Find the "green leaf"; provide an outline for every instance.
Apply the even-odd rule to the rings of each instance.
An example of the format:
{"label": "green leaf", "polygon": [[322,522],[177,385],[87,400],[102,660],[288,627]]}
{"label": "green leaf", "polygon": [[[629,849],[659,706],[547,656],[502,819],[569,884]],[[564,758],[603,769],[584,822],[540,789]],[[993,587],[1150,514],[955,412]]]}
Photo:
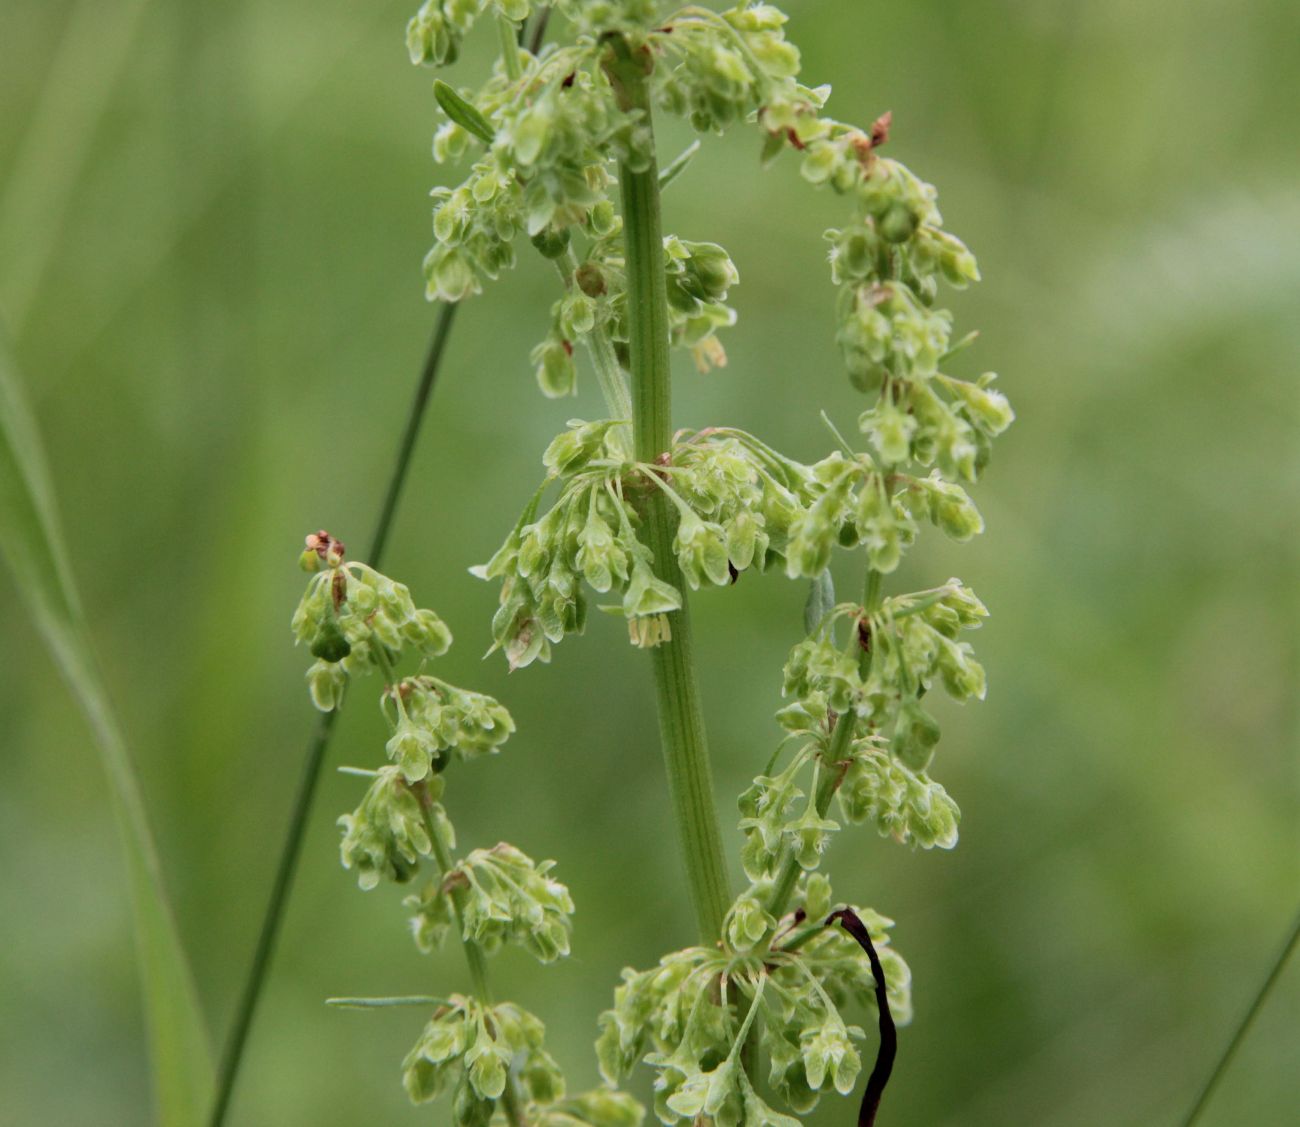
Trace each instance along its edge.
{"label": "green leaf", "polygon": [[152,1065],[156,1116],[162,1127],[186,1127],[203,1122],[212,1089],[213,1070],[210,1049],[193,982],[166,894],[138,783],[99,672],[57,522],[55,500],[40,439],[20,386],[8,337],[0,325],[0,552],[15,575],[17,587],[86,719],[110,783],[109,791],[126,855]]}
{"label": "green leaf", "polygon": [[435,80],[433,87],[435,97],[440,106],[451,120],[487,144],[491,144],[494,140],[495,132],[490,122],[480,111],[442,80]]}

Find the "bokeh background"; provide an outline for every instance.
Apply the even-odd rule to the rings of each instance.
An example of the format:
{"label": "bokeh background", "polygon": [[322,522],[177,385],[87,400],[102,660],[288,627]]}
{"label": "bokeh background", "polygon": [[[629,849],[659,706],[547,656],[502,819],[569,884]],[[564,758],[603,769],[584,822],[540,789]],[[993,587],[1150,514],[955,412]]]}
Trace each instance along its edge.
{"label": "bokeh background", "polygon": [[[1185,1110],[1275,952],[1300,899],[1297,715],[1300,279],[1300,9],[1290,0],[993,0],[987,3],[790,0],[808,77],[835,85],[831,111],[856,121],[895,111],[890,151],[939,186],[946,222],[978,252],[986,283],[954,299],[959,329],[982,329],[970,369],[996,368],[1020,415],[976,494],[990,531],[967,548],[925,537],[894,584],[962,575],[993,610],[977,644],[992,681],[986,704],[947,711],[936,773],[963,806],[962,842],[954,853],[912,853],[863,830],[842,834],[830,862],[841,894],[889,914],[915,974],[915,1010],[880,1120],[891,1125],[1172,1125]],[[80,584],[142,783],[215,1042],[223,1039],[263,905],[313,715],[286,625],[303,582],[295,560],[305,531],[325,526],[357,546],[368,536],[434,314],[421,295],[435,114],[429,75],[407,65],[402,31],[416,0],[0,0],[0,302],[45,436]],[[577,403],[541,399],[526,360],[556,289],[543,263],[524,253],[519,270],[462,310],[385,568],[443,613],[459,636],[444,675],[502,696],[520,725],[507,754],[456,777],[452,809],[466,844],[509,840],[558,862],[579,903],[573,959],[541,972],[520,952],[496,959],[499,990],[541,1013],[574,1083],[594,1081],[594,1022],[624,964],[643,966],[693,938],[662,778],[645,660],[602,615],[544,666],[508,677],[498,657],[481,663],[496,593],[465,570],[489,555],[534,487],[543,445],[568,417],[600,411],[590,376]],[[123,866],[100,767],[81,721],[6,576],[0,576],[0,854],[0,1124],[143,1124],[149,1101]],[[413,950],[393,888],[362,895],[337,863],[335,819],[360,791],[335,765],[377,763],[383,738],[366,690],[343,717],[232,1119],[237,1124],[441,1123],[447,1110],[407,1105],[397,1067],[423,1020],[417,1011],[334,1012],[327,994],[446,991],[466,985],[459,951],[430,961]],[[728,368],[704,377],[681,365],[675,411],[680,424],[736,423],[809,460],[830,448],[819,408],[851,426],[857,404],[837,358],[821,231],[840,216],[838,200],[808,191],[789,161],[760,173],[755,136],[744,131],[709,146],[665,200],[668,229],[727,245],[742,271]],[[695,600],[720,803],[734,844],[733,798],[770,754],[782,661],[799,628],[803,589],[770,575]],[[1203,1122],[1222,1126],[1294,1122],[1300,967],[1291,966]],[[494,41],[477,34],[456,74],[480,75]],[[847,1123],[850,1105],[834,1102],[814,1122]],[[663,129],[666,157],[689,138]]]}

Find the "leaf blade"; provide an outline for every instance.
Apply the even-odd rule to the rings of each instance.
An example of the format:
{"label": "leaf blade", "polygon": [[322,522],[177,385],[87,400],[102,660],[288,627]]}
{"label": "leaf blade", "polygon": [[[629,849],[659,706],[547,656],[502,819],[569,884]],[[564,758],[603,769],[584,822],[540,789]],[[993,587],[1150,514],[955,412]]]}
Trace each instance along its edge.
{"label": "leaf blade", "polygon": [[110,784],[109,792],[125,851],[150,1052],[156,1116],[163,1127],[189,1127],[202,1123],[210,1097],[213,1073],[211,1053],[191,974],[173,918],[136,776],[95,660],[58,523],[55,497],[39,434],[21,388],[8,337],[0,325],[0,553],[15,576],[16,585],[89,726]]}

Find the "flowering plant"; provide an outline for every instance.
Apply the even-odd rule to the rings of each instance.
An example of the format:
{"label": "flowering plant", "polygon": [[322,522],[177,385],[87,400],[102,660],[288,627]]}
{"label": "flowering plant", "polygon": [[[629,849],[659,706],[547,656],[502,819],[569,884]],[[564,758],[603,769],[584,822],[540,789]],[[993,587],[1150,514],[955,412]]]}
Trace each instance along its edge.
{"label": "flowering plant", "polygon": [[[938,686],[957,701],[983,698],[986,677],[965,637],[988,612],[959,579],[917,592],[885,593],[886,581],[926,525],[964,542],[984,529],[969,492],[1014,414],[990,375],[954,376],[975,334],[955,340],[940,289],[978,280],[975,258],[942,224],[934,189],[881,151],[890,138],[889,113],[860,128],[827,116],[828,88],[801,84],[799,51],[785,36],[786,17],[770,3],[667,11],[655,0],[556,0],[573,33],[568,43],[541,45],[551,9],[525,0],[427,0],[407,28],[413,62],[449,65],[478,18],[495,22],[502,44],[494,71],[477,90],[434,82],[442,119],[433,142],[437,160],[469,162],[464,181],[434,190],[433,246],[424,262],[429,298],[459,303],[512,266],[524,241],[556,265],[562,289],[531,359],[543,395],[575,395],[581,346],[604,399],[604,417],[573,421],[543,452],[544,477],[494,556],[474,571],[501,588],[491,637],[513,669],[550,659],[556,645],[587,626],[589,591],[607,600],[653,668],[665,761],[700,940],[643,971],[627,970],[600,1025],[597,1055],[607,1087],[570,1099],[536,1017],[491,999],[484,956],[505,943],[521,944],[545,963],[569,953],[571,898],[551,870],[506,843],[453,858],[455,838],[443,801],[449,766],[498,749],[514,728],[500,704],[424,673],[396,676],[403,651],[436,658],[451,642],[442,620],[413,606],[406,588],[355,562],[324,532],[309,538],[304,560],[313,575],[293,627],[317,659],[308,676],[317,706],[335,708],[350,675],[379,670],[391,738],[358,810],[343,818],[343,858],[365,888],[432,868],[432,881],[407,899],[416,940],[426,950],[457,931],[468,955],[475,993],[425,1000],[433,1015],[404,1066],[408,1093],[418,1102],[452,1090],[454,1123],[631,1125],[644,1113],[617,1085],[641,1063],[654,1071],[654,1113],[662,1123],[790,1125],[826,1092],[854,1092],[863,1063],[856,1012],[874,1013],[881,1035],[859,1122],[871,1122],[893,1060],[895,1024],[910,1017],[910,971],[887,937],[891,921],[869,908],[838,905],[822,863],[828,840],[846,824],[871,823],[883,836],[926,849],[957,844],[959,807],[930,772],[940,732],[927,695]],[[809,465],[724,422],[672,430],[669,349],[687,350],[701,371],[727,363],[721,333],[737,322],[727,298],[740,273],[723,247],[663,233],[660,198],[699,145],[660,170],[653,131],[656,114],[681,116],[704,135],[744,125],[757,130],[765,164],[791,153],[804,179],[845,199],[844,225],[826,233],[841,349],[850,381],[866,398],[852,443],[829,423],[836,448]],[[723,858],[693,657],[689,593],[727,587],[748,569],[776,570],[810,585],[804,629],[784,668],[781,744],[738,801],[746,888],[731,890]],[[861,554],[861,597],[837,601],[827,566],[837,549]]]}

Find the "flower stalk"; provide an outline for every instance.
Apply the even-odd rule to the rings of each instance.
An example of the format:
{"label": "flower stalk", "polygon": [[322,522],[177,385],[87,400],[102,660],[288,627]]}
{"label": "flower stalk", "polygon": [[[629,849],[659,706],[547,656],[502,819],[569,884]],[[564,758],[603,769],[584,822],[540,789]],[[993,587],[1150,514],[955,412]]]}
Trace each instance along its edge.
{"label": "flower stalk", "polygon": [[[450,894],[458,930],[462,937],[462,945],[475,994],[484,1005],[492,1005],[493,997],[488,978],[486,957],[480,945],[466,934],[465,921],[465,889],[456,887]],[[445,880],[452,870],[451,858],[433,817],[433,802],[426,783],[422,780],[411,787],[420,805],[426,829],[433,847],[432,854],[438,871]],[[502,1104],[511,1127],[522,1127],[524,1122],[520,1110],[521,1101],[514,1072],[508,1072],[502,1098]]]}
{"label": "flower stalk", "polygon": [[[845,770],[852,759],[852,744],[858,726],[856,714],[850,709],[837,717],[824,762],[825,769],[820,774],[814,800],[814,808],[819,819],[827,816],[834,794],[843,780]],[[802,870],[794,850],[788,848],[767,905],[768,913],[777,921],[783,916]],[[882,585],[881,572],[868,567],[864,599],[864,613],[867,618],[879,609]],[[860,672],[863,679],[869,675],[872,652],[868,635],[860,656]]]}

